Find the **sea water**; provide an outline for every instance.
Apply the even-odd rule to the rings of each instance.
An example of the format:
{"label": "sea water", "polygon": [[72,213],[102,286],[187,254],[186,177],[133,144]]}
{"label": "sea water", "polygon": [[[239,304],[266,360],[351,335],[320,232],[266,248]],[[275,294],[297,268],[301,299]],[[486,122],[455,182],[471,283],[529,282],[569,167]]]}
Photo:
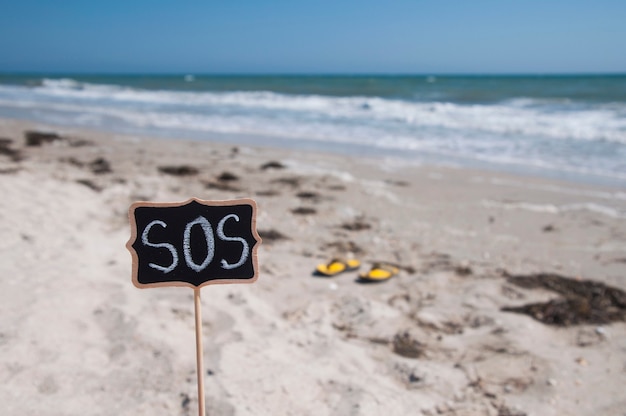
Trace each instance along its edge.
{"label": "sea water", "polygon": [[602,182],[626,186],[626,75],[556,76],[442,76],[425,75],[405,76],[246,76],[229,76],[188,74],[174,75],[48,75],[0,74],[0,117],[10,117],[63,126],[85,127],[125,133],[176,138],[215,139],[231,142],[319,150],[377,157],[397,157],[407,161],[475,166],[577,180]]}

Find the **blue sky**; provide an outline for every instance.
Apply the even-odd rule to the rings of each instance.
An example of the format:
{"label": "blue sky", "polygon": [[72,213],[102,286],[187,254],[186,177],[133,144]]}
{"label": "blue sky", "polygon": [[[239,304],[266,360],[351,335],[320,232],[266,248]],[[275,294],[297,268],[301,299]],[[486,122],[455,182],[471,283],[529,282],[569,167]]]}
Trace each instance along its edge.
{"label": "blue sky", "polygon": [[626,1],[609,0],[565,1],[512,0],[352,1],[338,0],[282,1],[238,0],[206,1],[112,0],[106,1],[0,0],[0,71],[65,72],[252,73],[559,73],[626,72]]}

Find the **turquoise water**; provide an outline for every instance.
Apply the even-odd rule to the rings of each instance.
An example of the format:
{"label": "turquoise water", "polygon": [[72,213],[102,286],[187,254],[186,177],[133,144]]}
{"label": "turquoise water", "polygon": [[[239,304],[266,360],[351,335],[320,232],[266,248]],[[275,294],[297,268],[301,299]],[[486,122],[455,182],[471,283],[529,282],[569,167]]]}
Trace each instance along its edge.
{"label": "turquoise water", "polygon": [[626,184],[626,75],[558,76],[228,76],[178,75],[86,75],[0,74],[0,116],[25,119],[65,126],[95,128],[134,134],[201,139],[216,138],[227,141],[372,155],[403,157],[419,162],[460,164],[574,179]]}

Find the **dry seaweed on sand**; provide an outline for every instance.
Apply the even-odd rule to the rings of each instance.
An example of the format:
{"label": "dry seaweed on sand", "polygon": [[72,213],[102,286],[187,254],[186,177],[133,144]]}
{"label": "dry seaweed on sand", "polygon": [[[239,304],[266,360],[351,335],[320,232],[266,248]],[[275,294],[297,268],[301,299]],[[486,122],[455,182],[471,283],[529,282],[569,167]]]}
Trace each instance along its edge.
{"label": "dry seaweed on sand", "polygon": [[421,342],[416,339],[407,331],[403,331],[396,334],[393,339],[392,344],[392,348],[394,353],[403,357],[408,358],[418,358],[422,357],[425,353],[426,346]]}
{"label": "dry seaweed on sand", "polygon": [[212,181],[213,180],[201,181],[207,189],[213,189],[222,191],[239,192],[242,190],[238,187],[234,186],[231,184],[240,180],[238,176],[230,172],[225,171],[215,178],[217,179]]}
{"label": "dry seaweed on sand", "polygon": [[26,142],[26,146],[41,146],[44,144],[48,144],[57,141],[63,140],[63,137],[54,132],[46,132],[29,130],[24,132]]}
{"label": "dry seaweed on sand", "polygon": [[342,228],[349,231],[358,231],[367,230],[372,228],[371,224],[361,220],[355,220],[355,221],[347,223],[343,223],[340,228]]}
{"label": "dry seaweed on sand", "polygon": [[236,175],[230,172],[225,171],[217,177],[217,180],[221,182],[227,182],[238,181],[239,177]]}
{"label": "dry seaweed on sand", "polygon": [[89,179],[77,179],[76,182],[87,187],[92,190],[96,192],[100,192],[104,189]]}
{"label": "dry seaweed on sand", "polygon": [[618,321],[626,321],[626,292],[616,288],[608,286],[601,282],[564,277],[556,274],[543,273],[516,276],[506,275],[508,282],[517,286],[528,289],[545,289],[559,294],[561,297],[545,302],[532,303],[514,307],[502,307],[503,311],[526,314],[545,324],[559,326],[569,326],[583,324],[605,324]]}
{"label": "dry seaweed on sand", "polygon": [[109,161],[101,157],[95,159],[91,162],[88,165],[91,170],[94,174],[98,174],[111,173],[112,171],[111,165]]}
{"label": "dry seaweed on sand", "polygon": [[240,192],[241,190],[240,188],[233,186],[228,182],[220,181],[203,181],[202,183],[204,184],[205,188],[210,189],[220,190],[221,191]]}
{"label": "dry seaweed on sand", "polygon": [[301,180],[301,178],[297,177],[285,177],[281,178],[278,178],[271,181],[273,183],[275,183],[283,185],[287,185],[296,188],[300,186]]}
{"label": "dry seaweed on sand", "polygon": [[299,207],[291,210],[292,214],[301,215],[307,215],[316,214],[317,210],[313,208],[309,207]]}
{"label": "dry seaweed on sand", "polygon": [[23,159],[21,151],[17,149],[12,149],[13,140],[8,138],[0,138],[0,154],[9,157],[12,161],[17,162]]}
{"label": "dry seaweed on sand", "polygon": [[298,198],[307,200],[316,201],[320,199],[320,195],[318,193],[306,191],[301,191],[303,192],[298,192],[296,195]]}
{"label": "dry seaweed on sand", "polygon": [[260,190],[255,192],[257,196],[279,196],[280,194],[278,191],[269,189],[270,190]]}
{"label": "dry seaweed on sand", "polygon": [[285,165],[280,162],[276,161],[269,161],[265,163],[260,167],[261,170],[274,169],[285,169],[286,167]]}
{"label": "dry seaweed on sand", "polygon": [[159,166],[158,168],[159,172],[170,175],[177,176],[190,176],[198,174],[199,170],[195,167],[187,165],[169,165],[167,166]]}
{"label": "dry seaweed on sand", "polygon": [[274,229],[270,229],[266,230],[258,230],[258,233],[264,243],[270,243],[281,240],[289,239],[289,238],[280,232]]}
{"label": "dry seaweed on sand", "polygon": [[21,167],[10,167],[12,168],[0,169],[0,174],[14,174],[20,171],[21,169]]}

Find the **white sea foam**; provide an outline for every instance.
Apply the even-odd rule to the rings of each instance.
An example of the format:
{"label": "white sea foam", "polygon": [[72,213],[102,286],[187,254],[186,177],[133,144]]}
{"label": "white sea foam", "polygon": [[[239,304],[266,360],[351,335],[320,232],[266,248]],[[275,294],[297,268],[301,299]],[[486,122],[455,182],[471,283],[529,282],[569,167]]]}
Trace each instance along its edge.
{"label": "white sea foam", "polygon": [[525,202],[511,201],[505,201],[483,200],[482,205],[487,208],[495,208],[513,210],[520,210],[550,214],[557,214],[565,212],[580,211],[588,211],[613,218],[622,219],[626,219],[626,213],[615,208],[600,204],[588,202],[575,203],[559,206],[552,204],[537,204]]}
{"label": "white sea foam", "polygon": [[21,114],[44,121],[93,127],[118,127],[148,133],[158,130],[202,135],[208,132],[280,137],[287,139],[303,139],[329,144],[356,145],[378,151],[408,152],[413,155],[435,154],[455,158],[463,158],[507,165],[520,165],[588,174],[597,174],[626,181],[626,106],[622,104],[606,104],[573,108],[565,102],[520,98],[493,104],[465,104],[442,102],[428,102],[361,96],[337,97],[333,96],[281,94],[267,91],[212,92],[208,91],[146,90],[117,85],[85,83],[70,79],[44,79],[38,87],[0,85],[0,114]]}
{"label": "white sea foam", "polygon": [[142,90],[111,85],[80,83],[70,79],[44,79],[41,87],[35,89],[38,95],[79,99],[83,101],[112,101],[130,104],[146,103],[156,105],[171,105],[183,108],[196,107],[200,110],[209,107],[229,107],[233,109],[264,111],[268,110],[301,113],[331,121],[345,120],[385,122],[409,128],[443,128],[459,132],[470,131],[476,134],[485,133],[504,135],[536,136],[549,138],[598,141],[603,140],[626,144],[626,108],[606,106],[575,111],[546,110],[539,100],[519,99],[500,104],[484,105],[464,105],[441,102],[414,102],[373,97],[336,97],[313,95],[291,95],[260,91],[250,92],[197,92],[153,90]]}
{"label": "white sea foam", "polygon": [[561,211],[589,211],[601,214],[610,217],[620,219],[626,219],[626,213],[614,208],[610,207],[601,204],[585,202],[583,203],[577,203],[573,204],[565,205],[561,207]]}
{"label": "white sea foam", "polygon": [[540,213],[555,214],[559,213],[560,209],[556,205],[550,204],[538,204],[523,202],[505,202],[490,200],[483,200],[482,205],[487,208],[513,209],[517,209],[522,210]]}

